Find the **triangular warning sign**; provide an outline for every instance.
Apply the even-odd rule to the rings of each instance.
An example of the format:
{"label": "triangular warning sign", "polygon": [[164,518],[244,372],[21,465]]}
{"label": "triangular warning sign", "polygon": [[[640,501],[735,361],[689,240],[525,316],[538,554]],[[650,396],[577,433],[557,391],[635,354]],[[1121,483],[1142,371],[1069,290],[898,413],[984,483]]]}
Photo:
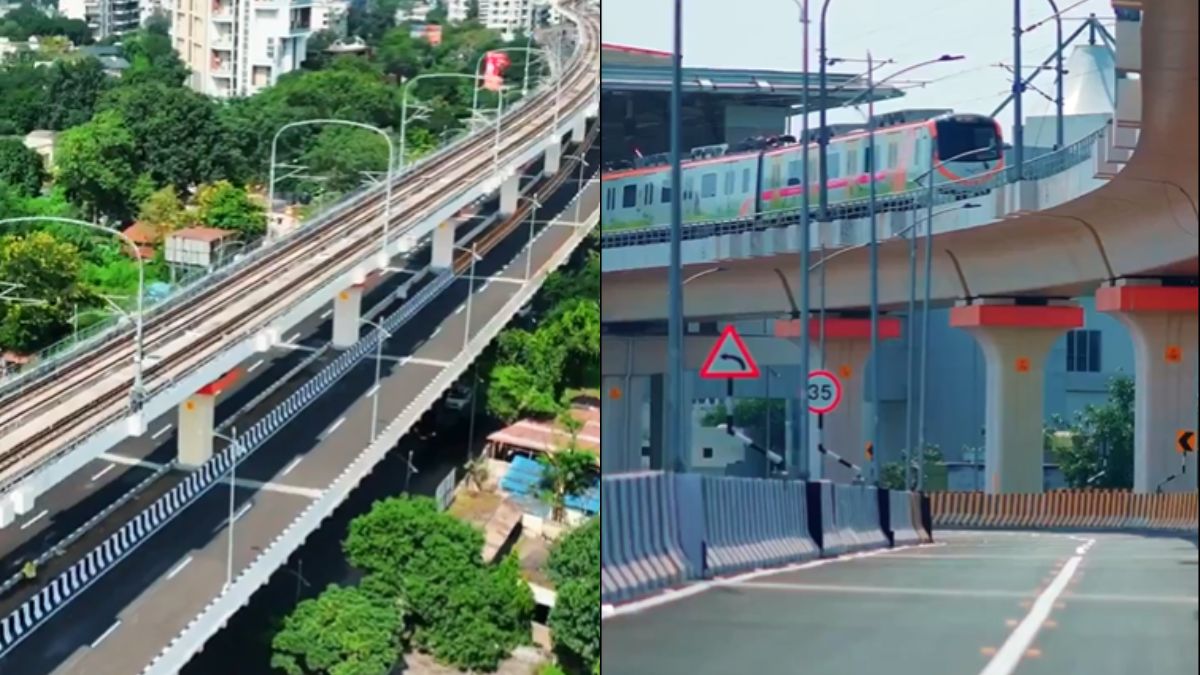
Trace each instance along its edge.
{"label": "triangular warning sign", "polygon": [[759,368],[733,325],[729,325],[723,331],[707,358],[700,371],[700,376],[705,379],[754,379],[760,376]]}

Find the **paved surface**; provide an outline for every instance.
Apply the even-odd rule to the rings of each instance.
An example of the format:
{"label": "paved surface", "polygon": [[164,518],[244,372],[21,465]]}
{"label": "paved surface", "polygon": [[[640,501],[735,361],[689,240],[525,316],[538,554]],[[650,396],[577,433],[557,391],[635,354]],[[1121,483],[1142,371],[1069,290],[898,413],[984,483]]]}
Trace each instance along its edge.
{"label": "paved surface", "polygon": [[[221,589],[226,577],[228,490],[218,486],[160,531],[138,550],[46,623],[0,663],[0,673],[88,673],[92,675],[130,675],[140,671]],[[267,485],[236,489],[234,566],[241,569],[326,487],[368,442],[372,399],[367,393],[374,384],[374,362],[367,358],[238,467],[238,477]],[[395,417],[443,367],[432,364],[452,357],[461,347],[466,320],[465,303],[470,279],[456,282],[385,345],[385,354],[416,360],[391,359],[384,362],[379,402],[381,424]],[[518,290],[525,263],[521,248],[527,243],[528,229],[519,228],[478,265],[472,304],[472,336]],[[574,229],[560,226],[544,229],[534,248],[534,269],[565,243]],[[269,401],[248,412],[244,424],[250,424],[269,411],[275,401]]]}
{"label": "paved surface", "polygon": [[[1108,534],[960,533],[939,533],[939,545],[835,561],[716,586],[692,596],[603,621],[603,672],[618,675],[727,675],[731,673],[833,675],[866,673],[976,675],[995,661],[987,675],[1183,675],[1197,672],[1197,549],[1193,543],[1177,539]],[[1053,593],[1056,577],[1068,577],[1063,593],[1047,605],[1051,610],[1045,622],[1024,621],[1045,593]],[[1031,643],[1022,647],[1013,635],[1035,629]]]}

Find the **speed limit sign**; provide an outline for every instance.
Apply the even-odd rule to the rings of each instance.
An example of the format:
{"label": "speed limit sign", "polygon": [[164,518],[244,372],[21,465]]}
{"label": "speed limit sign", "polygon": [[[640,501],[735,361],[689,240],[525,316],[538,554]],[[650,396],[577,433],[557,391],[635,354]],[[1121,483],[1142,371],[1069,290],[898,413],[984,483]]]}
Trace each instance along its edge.
{"label": "speed limit sign", "polygon": [[843,394],[841,381],[832,372],[825,370],[814,370],[809,373],[807,385],[807,392],[808,406],[811,413],[824,414],[829,413],[836,409],[840,403]]}

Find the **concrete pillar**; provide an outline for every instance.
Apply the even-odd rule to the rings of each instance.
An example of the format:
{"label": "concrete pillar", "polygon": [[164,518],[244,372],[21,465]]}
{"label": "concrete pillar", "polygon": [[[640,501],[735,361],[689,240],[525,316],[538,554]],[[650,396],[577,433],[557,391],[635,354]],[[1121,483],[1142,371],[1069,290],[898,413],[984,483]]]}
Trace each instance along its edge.
{"label": "concrete pillar", "polygon": [[359,336],[361,313],[362,285],[355,285],[340,292],[334,301],[333,334],[332,346],[336,349],[345,349],[356,343]]}
{"label": "concrete pillar", "polygon": [[[864,398],[867,360],[870,355],[870,318],[827,317],[824,330],[826,349],[826,369],[834,374],[842,384],[842,399],[834,411],[824,415],[810,414],[807,460],[810,480],[824,479],[842,483],[853,481],[857,474],[831,457],[819,451],[819,445],[865,470],[866,426]],[[809,319],[810,359],[813,371],[819,369],[820,319]],[[900,334],[900,320],[881,316],[879,323],[879,340],[897,339]],[[795,339],[799,337],[799,321],[776,321],[775,337]],[[807,399],[802,396],[800,404],[807,407]]]}
{"label": "concrete pillar", "polygon": [[182,466],[194,468],[203,464],[211,458],[213,449],[213,432],[214,428],[216,396],[208,393],[196,393],[178,406],[178,431],[177,435],[178,461]]}
{"label": "concrete pillar", "polygon": [[449,221],[440,223],[434,230],[431,260],[431,267],[435,270],[442,270],[449,269],[453,263],[456,228],[455,223]]}
{"label": "concrete pillar", "polygon": [[664,470],[665,424],[666,420],[664,412],[665,406],[665,395],[664,391],[665,375],[658,374],[650,376],[649,387],[649,440],[650,452],[649,465],[652,470]]}
{"label": "concrete pillar", "polygon": [[641,470],[642,428],[642,408],[649,390],[649,376],[637,376],[626,378],[622,376],[607,376],[602,379],[601,423],[601,466],[602,474],[608,474]]}
{"label": "concrete pillar", "polygon": [[509,177],[501,184],[500,197],[500,203],[498,213],[501,217],[513,214],[516,210],[519,194],[520,178],[520,174],[514,174]]}
{"label": "concrete pillar", "polygon": [[571,141],[575,143],[579,143],[583,141],[587,133],[586,117],[580,115],[575,118],[572,124],[571,133]]}
{"label": "concrete pillar", "polygon": [[561,143],[554,139],[546,147],[543,165],[544,163],[543,173],[548,176],[553,176],[561,169],[561,162],[562,148]]}
{"label": "concrete pillar", "polygon": [[[1066,331],[1083,326],[1083,309],[1076,305],[1056,304],[1033,306],[1018,306],[1009,301],[979,301],[974,304],[962,304],[951,309],[950,324],[973,335],[983,352],[986,368],[985,417],[985,491],[989,493],[1039,493],[1043,491],[1044,433],[1044,364],[1050,348]],[[935,354],[930,370],[937,370]]]}
{"label": "concrete pillar", "polygon": [[1165,287],[1155,280],[1120,280],[1117,284],[1103,287],[1096,294],[1097,311],[1109,312],[1129,329],[1134,347],[1135,363],[1134,490],[1139,493],[1154,493],[1161,484],[1163,491],[1191,491],[1197,488],[1197,464],[1195,452],[1183,455],[1176,453],[1176,435],[1179,430],[1197,431],[1197,343],[1198,289],[1194,287]]}

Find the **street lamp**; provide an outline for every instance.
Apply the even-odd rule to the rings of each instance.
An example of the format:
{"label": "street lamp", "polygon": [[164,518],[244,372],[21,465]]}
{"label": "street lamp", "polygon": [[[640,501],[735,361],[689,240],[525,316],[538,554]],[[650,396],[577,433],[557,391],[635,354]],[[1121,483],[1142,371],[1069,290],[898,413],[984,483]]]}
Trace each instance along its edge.
{"label": "street lamp", "polygon": [[[801,176],[802,189],[801,194],[801,275],[800,341],[801,345],[800,366],[802,380],[805,384],[801,391],[807,391],[807,378],[811,368],[810,355],[809,315],[811,310],[809,265],[811,241],[809,218],[809,124],[808,117],[809,63],[809,24],[807,0],[793,0],[799,9],[802,28],[802,70],[804,74],[804,85],[801,96],[802,120],[801,141],[802,145]],[[796,468],[796,478],[803,478],[807,473],[808,462],[800,462],[799,453],[809,453],[810,418],[807,408],[807,400],[803,400],[804,408],[798,420],[800,437],[803,441],[800,448],[794,451],[797,456],[787,458],[791,465]],[[768,399],[768,412],[771,403]]]}
{"label": "street lamp", "polygon": [[682,218],[681,120],[682,114],[682,0],[673,0],[673,32],[672,79],[670,105],[670,134],[671,171],[670,230],[668,283],[669,288],[668,329],[668,370],[665,412],[667,416],[667,444],[670,461],[664,463],[668,470],[683,469],[684,448],[683,371],[683,298],[681,244]]}
{"label": "street lamp", "polygon": [[213,437],[228,441],[231,460],[229,483],[229,503],[227,521],[228,536],[227,551],[227,571],[226,580],[222,592],[227,591],[232,583],[232,577],[235,517],[234,510],[236,482],[236,468],[242,449],[237,439],[237,425],[231,427],[230,435],[226,436],[214,430]]}
{"label": "street lamp", "polygon": [[131,408],[136,412],[140,411],[143,398],[145,393],[143,375],[144,345],[144,318],[145,276],[144,265],[138,245],[125,233],[117,229],[78,219],[50,216],[29,216],[0,219],[0,225],[33,222],[52,222],[76,225],[101,231],[118,236],[129,246],[138,267],[138,284],[137,307],[135,321],[134,385],[131,391]]}
{"label": "street lamp", "polygon": [[[274,193],[277,145],[278,138],[285,130],[295,127],[326,124],[346,126],[368,130],[378,134],[384,138],[388,147],[388,161],[383,226],[382,245],[377,263],[381,269],[388,266],[388,237],[391,215],[395,157],[394,145],[390,135],[380,128],[372,125],[340,119],[316,118],[286,124],[279,128],[272,139],[270,160],[267,209],[269,215],[274,213]],[[403,153],[403,134],[401,140],[401,153]]]}
{"label": "street lamp", "polygon": [[537,211],[542,205],[535,196],[522,196],[521,199],[528,200],[532,206],[530,218],[529,235],[529,240],[526,257],[525,272],[524,279],[527,283],[531,277],[531,265],[533,254],[535,227],[535,223]]}
{"label": "street lamp", "polygon": [[[576,160],[579,165],[579,171],[578,187],[581,192],[585,182],[585,168],[590,166],[582,154],[578,155],[566,154],[562,156],[566,159]],[[580,223],[580,215],[581,207],[580,200],[576,197],[575,204],[575,211],[574,222]]]}
{"label": "street lamp", "polygon": [[424,73],[416,76],[406,81],[401,88],[401,114],[399,163],[402,171],[406,163],[406,138],[408,89],[418,81],[432,79],[469,79],[476,83],[483,78],[477,75],[470,75],[458,73]]}
{"label": "street lamp", "polygon": [[469,343],[472,306],[472,302],[474,291],[474,285],[476,262],[483,260],[476,252],[476,245],[474,241],[469,249],[461,246],[456,245],[454,248],[462,251],[467,252],[471,255],[471,264],[469,270],[469,285],[468,294],[465,311],[466,313],[462,347],[465,354]]}
{"label": "street lamp", "polygon": [[360,322],[378,330],[382,333],[377,341],[375,371],[375,381],[372,390],[372,400],[371,431],[370,438],[372,443],[376,440],[377,436],[378,406],[381,387],[381,375],[382,349],[386,338],[390,338],[394,335],[381,324],[366,318],[360,318]]}

